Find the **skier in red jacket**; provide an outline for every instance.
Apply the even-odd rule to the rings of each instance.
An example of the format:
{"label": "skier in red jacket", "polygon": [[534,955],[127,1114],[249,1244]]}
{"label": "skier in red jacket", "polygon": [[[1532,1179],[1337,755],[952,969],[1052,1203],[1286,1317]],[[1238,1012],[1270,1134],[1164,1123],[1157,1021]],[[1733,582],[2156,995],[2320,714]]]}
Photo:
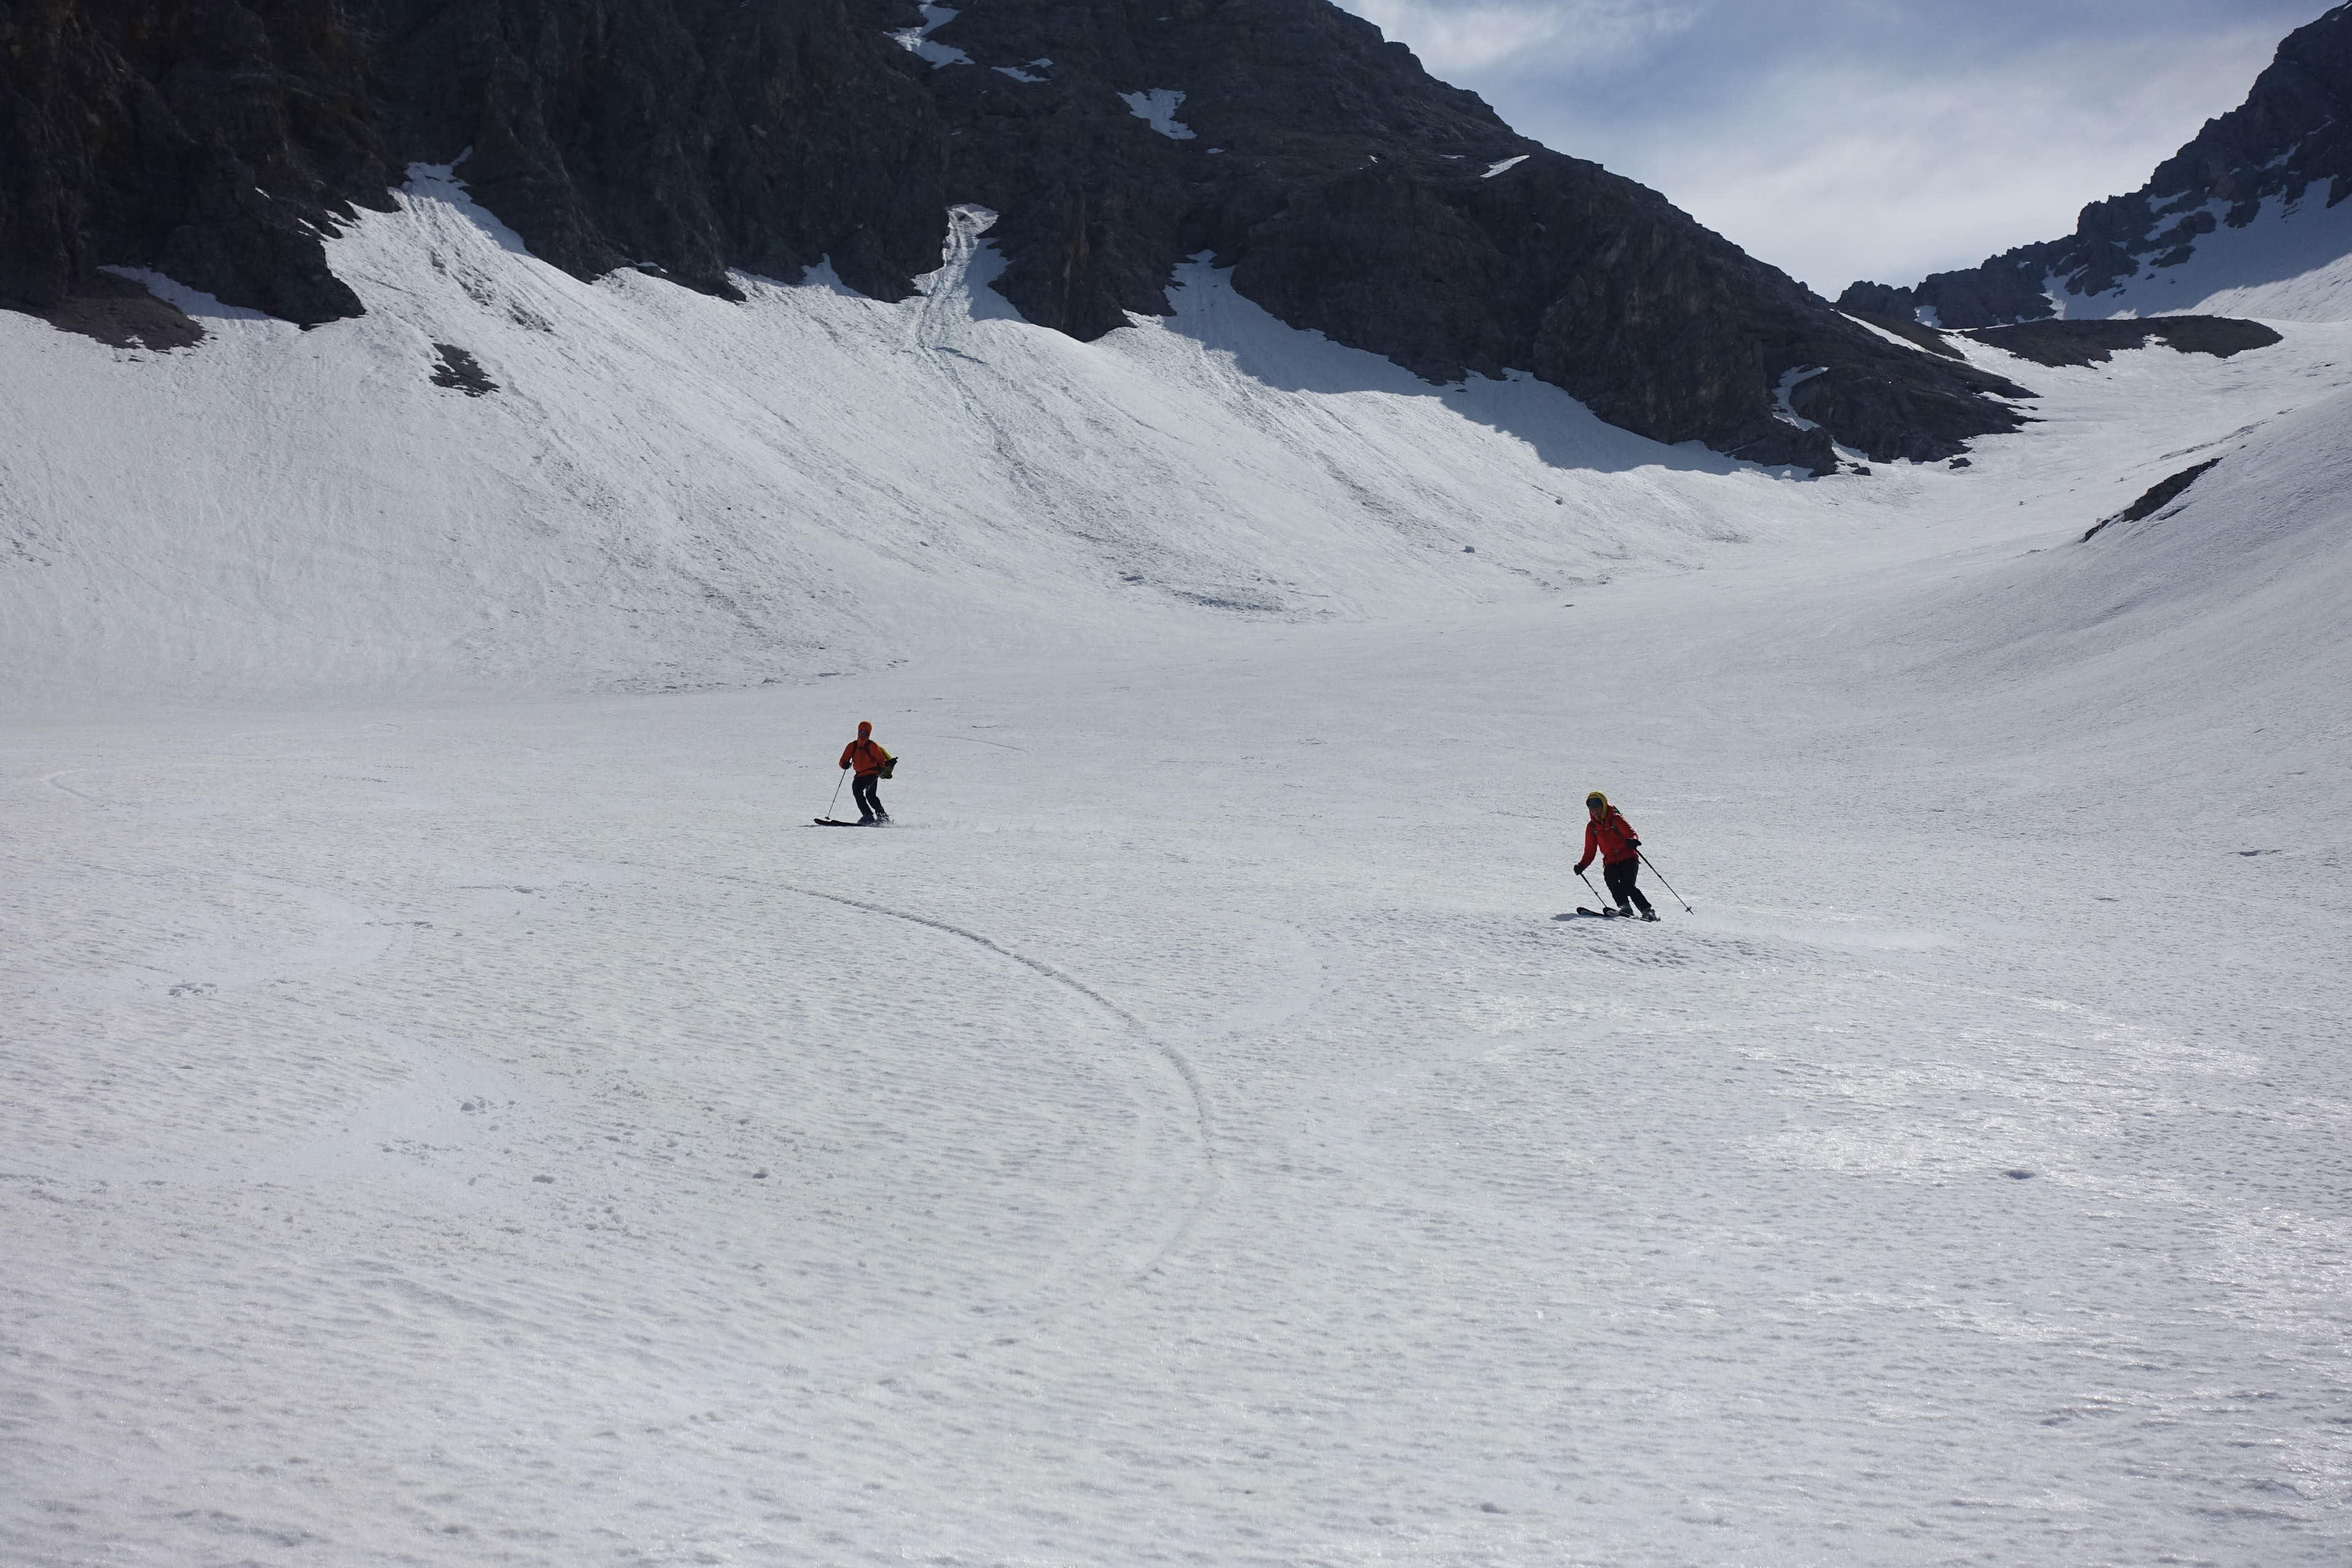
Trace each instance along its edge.
{"label": "skier in red jacket", "polygon": [[1602,862],[1604,882],[1621,914],[1631,916],[1637,904],[1643,920],[1654,921],[1659,918],[1646,898],[1634,883],[1640,866],[1640,841],[1631,823],[1610,803],[1604,794],[1596,790],[1587,798],[1588,817],[1582,858],[1574,868],[1580,874],[1598,854]]}
{"label": "skier in red jacket", "polygon": [[878,781],[894,758],[871,738],[873,727],[869,720],[858,724],[857,737],[845,747],[838,765],[844,769],[856,768],[852,796],[861,810],[860,825],[880,825],[890,820],[878,800]]}

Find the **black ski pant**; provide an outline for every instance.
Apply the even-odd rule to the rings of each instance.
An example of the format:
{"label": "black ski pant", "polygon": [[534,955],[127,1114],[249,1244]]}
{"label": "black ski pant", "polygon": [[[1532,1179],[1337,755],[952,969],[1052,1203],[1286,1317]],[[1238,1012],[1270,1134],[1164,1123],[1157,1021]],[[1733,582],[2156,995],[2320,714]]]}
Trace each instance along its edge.
{"label": "black ski pant", "polygon": [[878,799],[879,774],[861,774],[855,776],[852,789],[854,800],[863,816],[878,819],[886,816]]}
{"label": "black ski pant", "polygon": [[1622,909],[1630,901],[1645,915],[1652,912],[1651,904],[1634,883],[1641,863],[1638,859],[1603,863],[1604,882],[1612,896]]}

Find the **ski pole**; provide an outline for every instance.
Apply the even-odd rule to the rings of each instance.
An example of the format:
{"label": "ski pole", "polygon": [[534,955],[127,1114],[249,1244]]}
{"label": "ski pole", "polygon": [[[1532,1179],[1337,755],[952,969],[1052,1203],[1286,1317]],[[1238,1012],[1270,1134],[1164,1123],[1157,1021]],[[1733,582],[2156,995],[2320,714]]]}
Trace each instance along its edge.
{"label": "ski pole", "polygon": [[1588,877],[1580,869],[1575,873],[1583,881],[1596,901],[1605,910],[1609,904],[1609,901],[1605,899],[1594,889]]}
{"label": "ski pole", "polygon": [[832,818],[837,804],[838,797],[842,784],[848,775],[845,769],[837,778],[835,789],[826,810],[825,815],[828,819]]}
{"label": "ski pole", "polygon": [[1671,885],[1653,862],[1649,862],[1645,852],[1637,850],[1643,863],[1657,875],[1660,883],[1666,887],[1668,892],[1675,897],[1678,903],[1682,904],[1686,913],[1696,913],[1693,909]]}

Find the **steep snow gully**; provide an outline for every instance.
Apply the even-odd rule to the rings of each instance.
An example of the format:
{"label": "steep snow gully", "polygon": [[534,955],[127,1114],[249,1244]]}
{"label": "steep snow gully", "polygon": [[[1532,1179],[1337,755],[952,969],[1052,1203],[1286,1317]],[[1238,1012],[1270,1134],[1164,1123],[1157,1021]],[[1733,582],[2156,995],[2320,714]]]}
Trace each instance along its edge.
{"label": "steep snow gully", "polygon": [[[1441,388],[1269,319],[1195,264],[1169,318],[1085,345],[1026,325],[987,289],[986,214],[961,214],[946,267],[903,305],[745,277],[739,305],[625,273],[585,285],[537,262],[435,169],[330,247],[369,314],[305,332],[183,295],[209,337],[175,353],[114,349],[0,314],[0,1559],[11,1563],[1806,1564],[2341,1564],[2352,1552],[2352,1174],[2347,977],[2352,325],[2306,320],[2229,360],[2153,348],[2052,368],[1955,339],[1974,362],[2035,389],[2034,423],[1948,464],[1802,482],[1638,440],[1523,379]],[[1580,800],[1615,796],[1696,910],[1649,926],[1571,921]],[[859,718],[901,758],[887,831],[807,830]],[[2164,477],[2219,459],[2165,507],[2082,538]],[[465,350],[497,391],[436,386],[443,347]]]}

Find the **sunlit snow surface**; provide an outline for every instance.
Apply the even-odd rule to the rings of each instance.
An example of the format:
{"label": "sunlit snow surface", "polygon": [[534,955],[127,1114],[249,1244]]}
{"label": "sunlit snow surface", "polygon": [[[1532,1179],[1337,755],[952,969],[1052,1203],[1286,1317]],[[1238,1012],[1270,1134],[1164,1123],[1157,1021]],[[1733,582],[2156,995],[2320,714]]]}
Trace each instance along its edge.
{"label": "sunlit snow surface", "polygon": [[[1943,466],[1793,484],[1626,437],[1526,381],[1447,391],[1272,323],[1194,267],[1174,318],[1084,346],[1024,326],[984,287],[986,214],[959,214],[946,269],[904,305],[748,280],[742,306],[628,275],[584,287],[510,251],[453,188],[431,183],[333,251],[372,313],[310,333],[212,313],[213,341],[158,362],[0,314],[8,680],[0,906],[0,1562],[60,1563],[1853,1564],[2340,1563],[2352,1554],[2352,1095],[2347,1095],[2347,411],[2352,329],[2283,323],[2284,344],[2223,361],[2157,350],[2057,371],[1968,348],[2043,393],[2038,423]],[[1683,894],[1655,926],[1574,920],[1578,801],[1612,793]],[[816,830],[858,718],[902,758],[885,831]],[[2074,542],[2160,477],[2223,456],[2174,509]],[[467,346],[502,389],[473,400],[426,382],[433,341]],[[571,695],[593,686],[767,679],[729,690]]]}

